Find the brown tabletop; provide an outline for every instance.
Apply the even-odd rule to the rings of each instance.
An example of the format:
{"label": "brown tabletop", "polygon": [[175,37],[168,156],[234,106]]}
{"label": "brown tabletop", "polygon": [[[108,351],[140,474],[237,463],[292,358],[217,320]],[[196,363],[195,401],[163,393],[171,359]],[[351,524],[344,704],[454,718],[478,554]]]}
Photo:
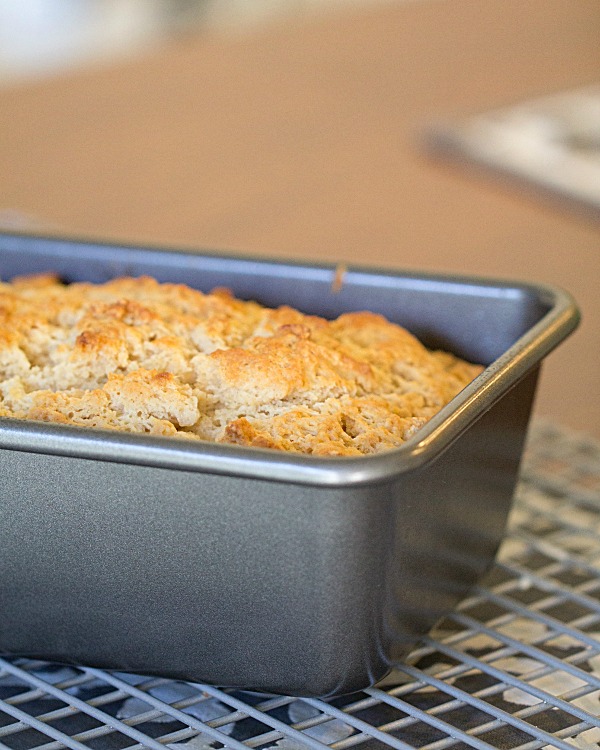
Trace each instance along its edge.
{"label": "brown tabletop", "polygon": [[578,332],[546,361],[536,413],[600,436],[600,402],[597,375],[600,345],[600,222],[513,186],[427,157],[421,137],[429,124],[600,80],[600,7],[597,0],[427,0],[332,11],[315,18],[291,21],[248,33],[199,33],[179,38],[143,57],[0,90],[0,209],[19,210],[55,233],[116,240],[226,249],[272,256],[344,261],[554,283],[569,289],[578,300],[585,318]]}

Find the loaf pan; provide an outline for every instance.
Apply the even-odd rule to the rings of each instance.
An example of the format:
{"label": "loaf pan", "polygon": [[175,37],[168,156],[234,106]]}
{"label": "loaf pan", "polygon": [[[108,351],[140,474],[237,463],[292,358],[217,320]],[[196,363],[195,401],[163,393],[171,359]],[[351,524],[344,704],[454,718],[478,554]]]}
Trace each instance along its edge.
{"label": "loaf pan", "polygon": [[483,373],[401,448],[377,455],[354,458],[321,458],[256,449],[91,430],[52,424],[0,419],[0,653],[156,675],[264,692],[325,697],[360,690],[380,680],[438,620],[450,611],[490,566],[503,535],[517,477],[540,362],[578,323],[577,307],[565,292],[548,286],[354,268],[342,274],[332,266],[282,262],[209,253],[118,246],[47,237],[0,234],[0,277],[53,270],[69,281],[103,282],[115,276],[150,274],[161,281],[182,282],[205,291],[220,285],[270,306],[286,304],[329,318],[347,311],[369,308],[408,328],[425,343],[487,366]]}

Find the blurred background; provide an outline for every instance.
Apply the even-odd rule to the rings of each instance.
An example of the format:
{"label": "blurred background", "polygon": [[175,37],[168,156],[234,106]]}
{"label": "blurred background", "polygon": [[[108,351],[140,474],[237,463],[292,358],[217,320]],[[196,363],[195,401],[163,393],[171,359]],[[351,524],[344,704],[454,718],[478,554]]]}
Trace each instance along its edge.
{"label": "blurred background", "polygon": [[[384,3],[392,0],[0,0],[0,83],[38,76],[46,76],[74,66],[96,63],[139,53],[173,36],[210,30],[231,31],[250,31],[258,25],[272,23],[282,19],[307,16],[328,11],[340,6],[353,7],[361,4]],[[403,0],[411,3],[419,0]]]}
{"label": "blurred background", "polygon": [[556,284],[570,290],[582,309],[583,321],[578,332],[546,360],[536,414],[600,437],[600,299],[600,4],[593,0],[0,0],[0,226],[111,241],[212,249],[287,258],[374,265],[438,273],[464,274]]}

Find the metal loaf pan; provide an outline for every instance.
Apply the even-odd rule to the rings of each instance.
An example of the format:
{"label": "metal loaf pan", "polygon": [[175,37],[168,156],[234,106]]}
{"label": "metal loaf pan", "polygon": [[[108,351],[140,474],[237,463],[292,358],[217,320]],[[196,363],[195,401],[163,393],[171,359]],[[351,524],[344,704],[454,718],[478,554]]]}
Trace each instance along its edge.
{"label": "metal loaf pan", "polygon": [[210,444],[187,444],[162,438],[87,430],[49,424],[0,419],[0,652],[275,693],[324,696],[358,690],[375,682],[470,589],[491,564],[503,533],[515,485],[540,362],[577,324],[578,313],[569,295],[553,287],[363,269],[348,269],[337,292],[335,267],[176,251],[122,247],[51,238],[0,234],[0,278],[52,269],[68,280],[102,282],[114,276],[150,274],[162,281],[184,282],[205,291],[225,284],[238,295],[274,306],[285,303],[329,318],[357,308],[374,310],[409,328],[429,346],[442,347],[489,367],[401,449],[365,458],[317,458]]}

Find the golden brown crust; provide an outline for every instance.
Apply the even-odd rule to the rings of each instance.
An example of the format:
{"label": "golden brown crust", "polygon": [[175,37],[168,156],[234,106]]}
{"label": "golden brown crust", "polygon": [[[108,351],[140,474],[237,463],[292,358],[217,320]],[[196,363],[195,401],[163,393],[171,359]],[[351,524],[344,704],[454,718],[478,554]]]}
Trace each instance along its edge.
{"label": "golden brown crust", "polygon": [[205,440],[320,455],[361,455],[398,447],[481,371],[481,366],[469,364],[445,352],[429,352],[409,332],[371,312],[348,313],[331,322],[285,306],[273,310],[237,299],[221,288],[208,295],[179,284],[161,284],[149,277],[115,279],[103,284],[78,283],[65,286],[51,274],[0,282],[0,416]]}

